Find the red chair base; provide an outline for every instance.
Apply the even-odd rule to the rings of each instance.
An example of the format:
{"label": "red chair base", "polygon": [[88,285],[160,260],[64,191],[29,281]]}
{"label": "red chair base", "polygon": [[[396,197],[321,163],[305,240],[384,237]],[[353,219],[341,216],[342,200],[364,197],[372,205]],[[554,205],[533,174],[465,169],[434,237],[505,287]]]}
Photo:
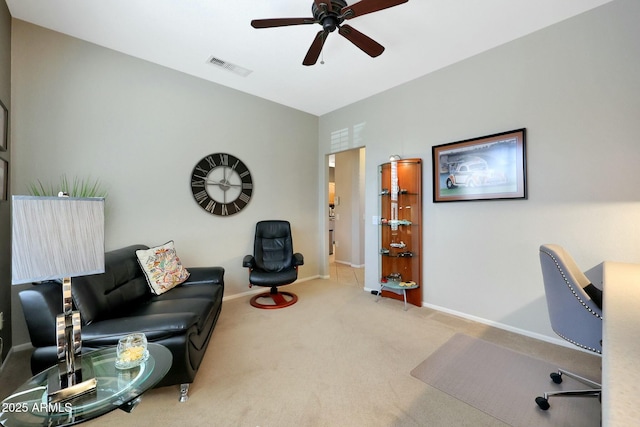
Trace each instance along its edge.
{"label": "red chair base", "polygon": [[[258,308],[265,309],[277,309],[287,307],[296,303],[298,298],[295,294],[288,292],[281,292],[283,291],[275,293],[267,292],[253,296],[250,301],[251,306]],[[266,299],[265,303],[258,302],[259,299]]]}

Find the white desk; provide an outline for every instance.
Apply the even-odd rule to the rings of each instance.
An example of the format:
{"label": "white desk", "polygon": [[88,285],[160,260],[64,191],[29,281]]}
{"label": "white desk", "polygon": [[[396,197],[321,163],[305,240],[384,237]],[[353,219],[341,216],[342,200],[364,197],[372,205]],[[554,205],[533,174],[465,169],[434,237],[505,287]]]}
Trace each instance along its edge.
{"label": "white desk", "polygon": [[640,426],[640,264],[630,264],[615,262],[605,262],[603,268],[603,347],[602,372],[603,382],[602,405],[602,426]]}

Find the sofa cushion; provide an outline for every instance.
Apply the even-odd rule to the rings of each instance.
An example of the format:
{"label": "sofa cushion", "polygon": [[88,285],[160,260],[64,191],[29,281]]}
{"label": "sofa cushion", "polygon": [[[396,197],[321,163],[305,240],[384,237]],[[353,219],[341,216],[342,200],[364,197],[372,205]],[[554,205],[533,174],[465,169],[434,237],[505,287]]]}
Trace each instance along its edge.
{"label": "sofa cushion", "polygon": [[157,295],[165,293],[188,279],[190,273],[183,266],[175,250],[173,241],[169,241],[163,245],[143,250],[137,250],[136,255],[152,292]]}
{"label": "sofa cushion", "polygon": [[149,248],[148,246],[140,245],[133,245],[105,253],[105,273],[95,275],[72,278],[72,290],[74,302],[81,315],[83,324],[90,324],[97,320],[116,317],[126,316],[131,307],[149,298],[150,293],[148,286],[136,259],[132,254],[137,250]]}

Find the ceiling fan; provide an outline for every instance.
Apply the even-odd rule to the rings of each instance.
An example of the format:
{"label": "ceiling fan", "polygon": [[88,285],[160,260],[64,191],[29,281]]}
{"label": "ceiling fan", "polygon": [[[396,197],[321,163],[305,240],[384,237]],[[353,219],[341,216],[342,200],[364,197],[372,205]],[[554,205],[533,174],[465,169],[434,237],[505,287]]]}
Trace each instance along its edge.
{"label": "ceiling fan", "polygon": [[337,29],[340,34],[366,53],[372,57],[377,57],[384,51],[384,47],[372,39],[347,24],[342,25],[344,21],[370,13],[402,4],[409,0],[362,0],[349,6],[345,0],[314,0],[312,7],[313,18],[281,18],[252,20],[251,25],[255,28],[268,28],[295,25],[313,24],[318,23],[324,28],[318,32],[303,61],[303,66],[315,65],[329,34]]}

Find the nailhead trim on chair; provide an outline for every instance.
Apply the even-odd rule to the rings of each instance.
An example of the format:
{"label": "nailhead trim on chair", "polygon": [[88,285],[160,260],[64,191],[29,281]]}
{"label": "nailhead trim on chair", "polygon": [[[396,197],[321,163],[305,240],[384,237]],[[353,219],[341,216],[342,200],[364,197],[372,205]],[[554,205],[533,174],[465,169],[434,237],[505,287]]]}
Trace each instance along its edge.
{"label": "nailhead trim on chair", "polygon": [[[557,268],[564,280],[566,284],[572,293],[576,298],[588,311],[599,319],[603,320],[602,316],[592,310],[582,299],[575,290],[567,278],[564,272],[559,263],[554,255],[546,251],[541,249],[541,251],[549,256],[554,262]],[[592,347],[586,346],[575,341],[561,334],[556,331],[557,334],[564,339],[579,347],[601,354],[601,350],[596,349]]]}
{"label": "nailhead trim on chair", "polygon": [[581,348],[600,354],[602,354],[601,350],[596,349],[579,343],[555,331],[560,337],[573,344]]}

